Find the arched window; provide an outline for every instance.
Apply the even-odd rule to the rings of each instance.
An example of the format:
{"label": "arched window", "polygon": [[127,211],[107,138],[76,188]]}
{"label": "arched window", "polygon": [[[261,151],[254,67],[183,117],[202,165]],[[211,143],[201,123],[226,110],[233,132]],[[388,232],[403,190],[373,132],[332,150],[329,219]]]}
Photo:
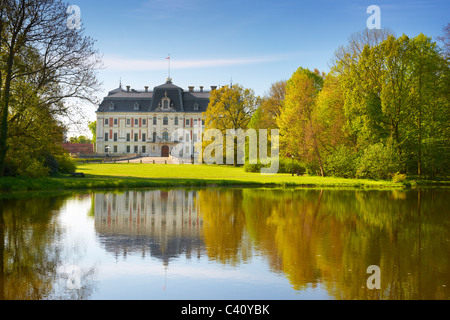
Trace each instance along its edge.
{"label": "arched window", "polygon": [[153,132],[153,142],[156,142],[156,138],[157,136],[156,132]]}
{"label": "arched window", "polygon": [[168,125],[168,117],[166,116],[164,117],[163,118],[163,125]]}
{"label": "arched window", "polygon": [[169,140],[169,136],[168,132],[163,132],[162,136],[163,140],[164,141],[168,141]]}
{"label": "arched window", "polygon": [[155,115],[153,118],[153,125],[156,125],[157,123],[157,119]]}
{"label": "arched window", "polygon": [[169,109],[169,100],[164,100],[163,103],[163,109],[165,110]]}
{"label": "arched window", "polygon": [[174,125],[178,125],[178,117],[175,117],[174,124]]}

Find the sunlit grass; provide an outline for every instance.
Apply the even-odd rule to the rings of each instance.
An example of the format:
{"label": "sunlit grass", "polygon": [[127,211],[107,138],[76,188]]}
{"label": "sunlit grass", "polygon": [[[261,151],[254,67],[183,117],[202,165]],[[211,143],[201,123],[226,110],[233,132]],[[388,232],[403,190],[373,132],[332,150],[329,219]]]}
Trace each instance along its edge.
{"label": "sunlit grass", "polygon": [[200,180],[201,181],[210,181],[214,183],[222,181],[230,183],[230,182],[246,184],[286,185],[291,186],[313,186],[317,185],[328,186],[398,186],[400,184],[389,181],[379,181],[360,179],[348,179],[332,177],[304,176],[293,176],[290,174],[284,174],[266,175],[258,173],[245,172],[242,167],[237,167],[221,165],[185,165],[163,164],[80,164],[78,168],[78,172],[84,172],[87,177],[121,177],[136,178],[159,179],[172,179],[177,182],[185,180],[190,181]]}
{"label": "sunlit grass", "polygon": [[303,176],[294,176],[287,174],[264,175],[260,173],[245,172],[243,168],[223,165],[200,165],[150,164],[86,164],[78,164],[77,172],[85,173],[85,178],[75,178],[68,175],[64,175],[57,177],[41,178],[37,179],[29,178],[0,178],[0,190],[4,192],[34,190],[106,189],[130,188],[167,187],[209,187],[213,186],[228,187],[298,187],[321,188],[404,188],[406,183],[395,183],[391,181],[379,181],[363,179],[349,179],[333,177]]}

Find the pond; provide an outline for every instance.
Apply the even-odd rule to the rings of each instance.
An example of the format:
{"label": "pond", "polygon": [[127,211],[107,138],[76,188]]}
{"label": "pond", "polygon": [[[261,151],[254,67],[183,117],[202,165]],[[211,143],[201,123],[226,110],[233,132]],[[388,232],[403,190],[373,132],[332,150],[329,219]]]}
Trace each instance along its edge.
{"label": "pond", "polygon": [[0,299],[27,300],[50,299],[83,299],[222,300],[363,299],[391,299],[396,300],[417,299],[450,300],[450,189],[384,190],[250,189],[212,188],[208,189],[189,189],[101,191],[81,193],[53,193],[0,195]]}

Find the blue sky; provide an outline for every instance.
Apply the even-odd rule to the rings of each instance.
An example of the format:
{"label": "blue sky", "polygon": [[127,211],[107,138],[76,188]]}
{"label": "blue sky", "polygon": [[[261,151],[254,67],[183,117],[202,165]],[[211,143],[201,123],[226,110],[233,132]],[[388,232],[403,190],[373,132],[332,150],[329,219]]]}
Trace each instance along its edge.
{"label": "blue sky", "polygon": [[[228,84],[232,81],[254,90],[257,95],[264,95],[273,82],[289,79],[298,66],[327,72],[334,52],[340,45],[345,45],[352,33],[363,30],[370,15],[366,11],[369,5],[378,5],[381,10],[381,28],[388,27],[398,35],[405,34],[411,37],[421,33],[434,38],[443,34],[442,28],[449,22],[450,0],[369,0],[317,0],[313,1],[285,0],[230,0],[226,1],[210,0],[137,0],[117,1],[95,0],[68,0],[69,4],[80,6],[85,34],[96,40],[96,47],[103,56],[105,68],[97,74],[103,85],[103,90],[97,94],[100,99],[109,91],[117,88],[121,79],[124,86],[129,85],[136,90],[143,90],[145,85],[152,88],[165,82],[168,71],[167,55],[171,54],[171,75],[174,84],[186,89],[190,86],[202,86],[206,88]],[[95,120],[95,106],[85,106],[86,114],[89,120]]]}

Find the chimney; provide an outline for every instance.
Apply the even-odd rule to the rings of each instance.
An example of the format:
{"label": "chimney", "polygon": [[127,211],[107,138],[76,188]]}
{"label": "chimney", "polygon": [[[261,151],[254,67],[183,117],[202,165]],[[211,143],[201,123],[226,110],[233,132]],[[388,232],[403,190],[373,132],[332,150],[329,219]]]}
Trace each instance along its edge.
{"label": "chimney", "polygon": [[203,86],[200,86],[200,92],[203,92]]}
{"label": "chimney", "polygon": [[213,91],[217,89],[217,86],[211,86],[211,91]]}
{"label": "chimney", "polygon": [[189,86],[188,89],[189,87],[189,92],[194,92],[194,86]]}
{"label": "chimney", "polygon": [[130,90],[130,86],[126,86],[127,90],[128,93]]}
{"label": "chimney", "polygon": [[145,88],[145,92],[148,92],[148,88],[150,87],[146,86],[143,88]]}

